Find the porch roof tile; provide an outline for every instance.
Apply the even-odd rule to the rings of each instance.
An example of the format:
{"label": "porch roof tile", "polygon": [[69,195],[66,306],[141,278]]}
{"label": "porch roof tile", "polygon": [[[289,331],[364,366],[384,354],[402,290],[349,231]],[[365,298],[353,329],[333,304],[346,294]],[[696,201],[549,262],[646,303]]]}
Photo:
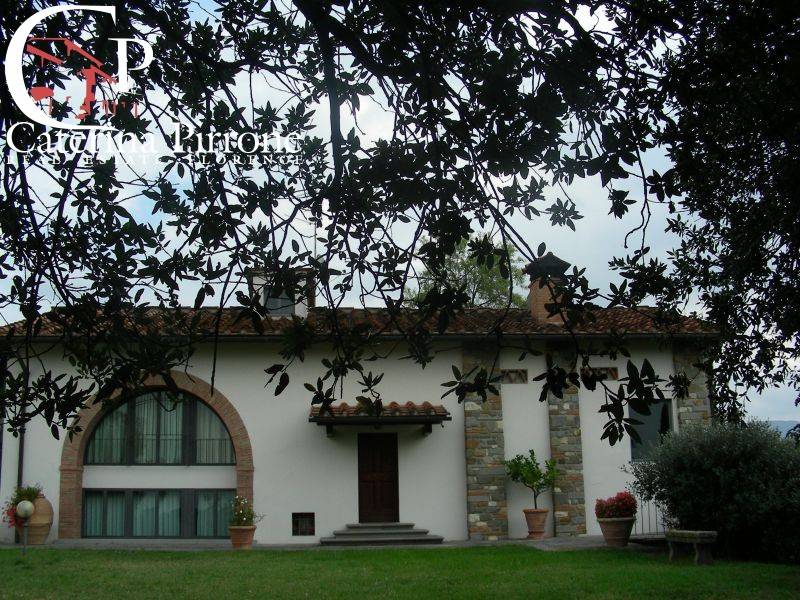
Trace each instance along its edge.
{"label": "porch roof tile", "polygon": [[345,402],[330,406],[330,410],[322,414],[320,406],[312,406],[309,417],[323,417],[330,416],[336,418],[362,416],[373,416],[377,418],[384,418],[418,416],[438,417],[449,420],[451,414],[441,405],[433,405],[428,401],[418,404],[409,401],[404,404],[392,402],[384,406],[379,416],[362,404],[351,405]]}

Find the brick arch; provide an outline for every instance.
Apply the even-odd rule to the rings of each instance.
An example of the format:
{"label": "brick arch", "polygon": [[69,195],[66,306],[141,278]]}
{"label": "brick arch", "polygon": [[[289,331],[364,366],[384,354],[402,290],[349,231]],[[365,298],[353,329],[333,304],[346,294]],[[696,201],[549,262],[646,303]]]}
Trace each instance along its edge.
{"label": "brick arch", "polygon": [[[81,534],[84,460],[86,445],[93,431],[103,416],[103,404],[98,402],[81,409],[75,423],[81,426],[82,431],[65,440],[62,451],[60,471],[59,514],[59,539],[79,538]],[[242,419],[230,401],[217,389],[212,390],[211,386],[200,378],[178,371],[172,371],[171,375],[180,390],[199,398],[215,411],[227,428],[233,444],[236,460],[236,469],[237,494],[253,500],[253,457],[250,439]],[[163,378],[151,376],[144,382],[144,386],[161,387],[165,385]]]}

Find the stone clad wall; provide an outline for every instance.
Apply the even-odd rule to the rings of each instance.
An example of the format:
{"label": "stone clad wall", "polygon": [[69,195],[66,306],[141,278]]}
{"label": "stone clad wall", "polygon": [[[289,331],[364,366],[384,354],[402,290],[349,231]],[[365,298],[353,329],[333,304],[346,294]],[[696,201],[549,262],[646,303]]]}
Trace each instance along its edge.
{"label": "stone clad wall", "polygon": [[[500,395],[489,394],[485,403],[480,397],[467,397],[464,402],[465,420],[465,442],[466,462],[468,535],[471,540],[496,540],[508,537],[508,528],[504,458],[504,441],[502,399]],[[495,348],[489,344],[476,345],[465,344],[462,351],[462,372],[466,373],[476,365],[490,369],[495,357]]]}
{"label": "stone clad wall", "polygon": [[[552,393],[548,394],[551,457],[555,460],[560,476],[554,489],[554,510],[556,522],[556,536],[586,534],[586,519],[580,413],[578,388],[571,387],[565,390],[562,398],[558,398]],[[550,349],[557,363],[567,366],[570,360],[569,354]]]}
{"label": "stone clad wall", "polygon": [[684,397],[676,397],[676,404],[679,427],[688,424],[709,422],[711,415],[711,411],[708,387],[707,374],[695,365],[702,360],[703,348],[699,344],[688,342],[676,342],[673,347],[673,361],[675,374],[685,373],[689,380],[688,395]]}

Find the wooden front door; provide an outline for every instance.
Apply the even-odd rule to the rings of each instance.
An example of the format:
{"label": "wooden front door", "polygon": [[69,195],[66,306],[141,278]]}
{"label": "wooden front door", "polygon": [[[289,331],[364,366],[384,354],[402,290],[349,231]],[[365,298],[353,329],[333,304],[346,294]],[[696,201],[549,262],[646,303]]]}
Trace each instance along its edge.
{"label": "wooden front door", "polygon": [[396,433],[380,434],[363,433],[358,435],[358,474],[359,496],[359,523],[378,522],[399,522],[398,456],[397,449],[397,437]]}

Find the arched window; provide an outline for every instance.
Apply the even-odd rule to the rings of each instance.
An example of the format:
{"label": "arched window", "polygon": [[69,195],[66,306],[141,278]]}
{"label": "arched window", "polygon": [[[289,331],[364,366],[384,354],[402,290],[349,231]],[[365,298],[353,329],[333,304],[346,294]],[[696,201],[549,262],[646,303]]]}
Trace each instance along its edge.
{"label": "arched window", "polygon": [[235,464],[235,456],[229,433],[221,420],[213,410],[193,396],[183,393],[176,395],[166,390],[153,390],[130,399],[105,415],[95,429],[87,446],[84,464],[91,465],[222,465]]}

